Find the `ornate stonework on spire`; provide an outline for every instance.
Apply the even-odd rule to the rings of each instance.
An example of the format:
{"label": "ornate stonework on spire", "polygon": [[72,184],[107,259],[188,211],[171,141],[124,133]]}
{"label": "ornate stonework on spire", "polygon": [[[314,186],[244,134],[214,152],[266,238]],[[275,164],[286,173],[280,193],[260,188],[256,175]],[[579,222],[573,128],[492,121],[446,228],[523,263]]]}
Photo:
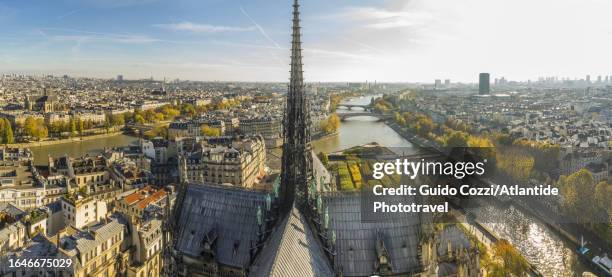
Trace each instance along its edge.
{"label": "ornate stonework on spire", "polygon": [[311,179],[312,169],[312,161],[310,139],[310,124],[309,102],[305,94],[302,65],[299,7],[298,1],[294,0],[293,8],[291,62],[290,81],[288,89],[287,98],[283,122],[284,130],[284,139],[281,174],[281,194],[283,211],[288,212],[293,205],[294,200],[300,206],[306,201],[308,184]]}

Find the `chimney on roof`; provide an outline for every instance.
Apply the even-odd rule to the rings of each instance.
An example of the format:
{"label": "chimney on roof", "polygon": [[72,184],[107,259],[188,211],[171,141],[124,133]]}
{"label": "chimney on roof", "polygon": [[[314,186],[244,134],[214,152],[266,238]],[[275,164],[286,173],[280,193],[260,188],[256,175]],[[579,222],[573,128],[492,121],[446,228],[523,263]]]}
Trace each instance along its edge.
{"label": "chimney on roof", "polygon": [[54,162],[53,158],[49,153],[48,158],[48,164],[49,170],[54,167]]}
{"label": "chimney on roof", "polygon": [[56,244],[56,248],[59,252],[60,244],[60,236],[61,230],[57,232],[56,237],[57,239]]}

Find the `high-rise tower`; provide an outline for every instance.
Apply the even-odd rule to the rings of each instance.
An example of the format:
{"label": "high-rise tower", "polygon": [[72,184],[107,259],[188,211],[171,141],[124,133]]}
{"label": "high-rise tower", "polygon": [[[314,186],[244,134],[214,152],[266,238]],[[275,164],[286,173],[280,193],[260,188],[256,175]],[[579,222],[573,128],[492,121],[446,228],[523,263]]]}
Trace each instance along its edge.
{"label": "high-rise tower", "polygon": [[291,209],[294,201],[296,200],[299,208],[307,198],[307,187],[312,174],[312,161],[310,139],[310,130],[311,124],[309,110],[309,102],[305,93],[302,65],[300,30],[299,7],[298,0],[294,0],[293,8],[291,60],[290,69],[290,79],[287,96],[283,122],[284,130],[284,141],[282,158],[280,194],[282,203],[282,209],[285,213]]}
{"label": "high-rise tower", "polygon": [[480,73],[479,76],[479,94],[482,95],[488,95],[490,92],[490,74],[488,73]]}

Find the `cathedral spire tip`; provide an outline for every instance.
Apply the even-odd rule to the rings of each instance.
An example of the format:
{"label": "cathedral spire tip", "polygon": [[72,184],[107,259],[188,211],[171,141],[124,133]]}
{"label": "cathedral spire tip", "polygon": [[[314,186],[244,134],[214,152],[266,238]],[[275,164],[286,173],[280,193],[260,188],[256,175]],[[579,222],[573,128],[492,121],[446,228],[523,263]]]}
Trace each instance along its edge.
{"label": "cathedral spire tip", "polygon": [[284,138],[282,162],[281,175],[281,197],[283,204],[283,210],[287,212],[292,209],[295,199],[297,206],[303,206],[307,196],[308,181],[311,180],[312,170],[312,161],[310,141],[310,128],[311,124],[308,99],[305,93],[302,65],[301,41],[299,11],[299,5],[298,0],[293,0],[293,10],[291,52],[291,60],[290,81],[286,98],[286,105],[283,122]]}

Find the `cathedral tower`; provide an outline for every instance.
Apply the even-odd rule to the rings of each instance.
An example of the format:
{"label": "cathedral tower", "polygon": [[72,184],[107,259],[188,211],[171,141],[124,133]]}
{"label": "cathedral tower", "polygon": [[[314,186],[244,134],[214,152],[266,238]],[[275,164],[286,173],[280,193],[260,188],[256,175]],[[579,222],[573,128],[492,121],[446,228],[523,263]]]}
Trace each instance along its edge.
{"label": "cathedral tower", "polygon": [[300,30],[299,7],[298,0],[294,0],[293,9],[292,47],[291,48],[290,81],[286,98],[286,103],[283,122],[284,130],[284,141],[282,158],[281,185],[282,209],[285,213],[290,210],[296,200],[297,207],[301,207],[307,199],[307,187],[312,174],[312,161],[310,139],[311,141],[310,133],[311,123],[309,111],[309,101],[305,94],[305,89],[303,77]]}

